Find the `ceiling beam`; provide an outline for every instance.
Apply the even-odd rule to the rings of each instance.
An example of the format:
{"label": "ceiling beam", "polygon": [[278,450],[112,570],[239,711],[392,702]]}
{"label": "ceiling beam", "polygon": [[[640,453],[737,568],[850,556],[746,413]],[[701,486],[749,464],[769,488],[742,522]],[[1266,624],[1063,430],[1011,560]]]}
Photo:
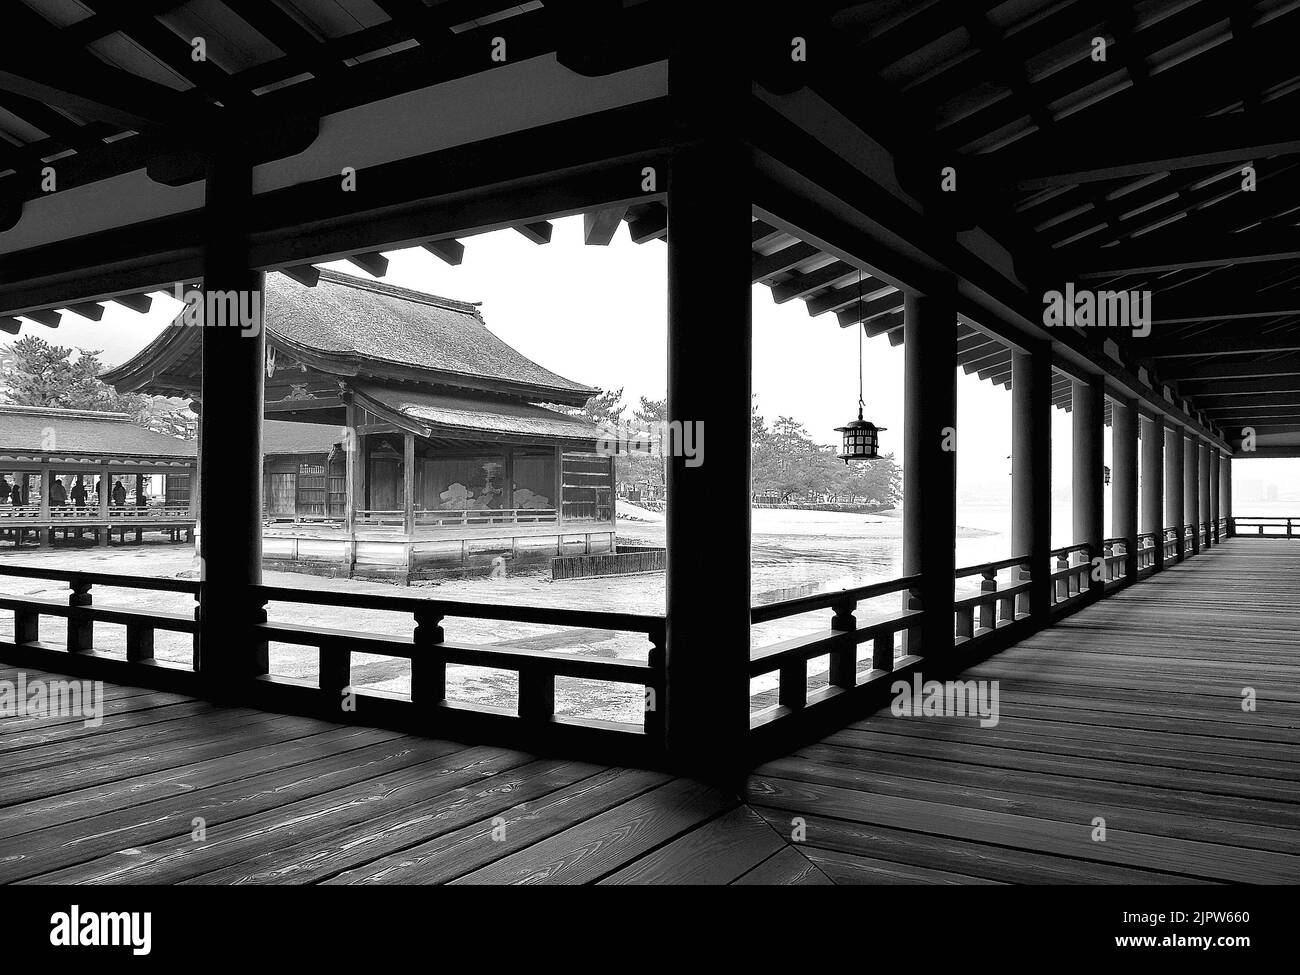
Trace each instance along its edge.
{"label": "ceiling beam", "polygon": [[1198,234],[1191,235],[1177,230],[1180,220],[1170,229],[1177,231],[1173,236],[1150,239],[1144,237],[1097,250],[1094,254],[1079,257],[1077,275],[1083,278],[1102,278],[1120,275],[1219,266],[1300,259],[1300,231],[1283,228],[1261,228],[1207,239]]}
{"label": "ceiling beam", "polygon": [[613,207],[584,213],[584,243],[593,246],[604,246],[610,243],[626,215],[627,207]]}
{"label": "ceiling beam", "polygon": [[535,244],[546,244],[550,242],[553,232],[553,225],[548,221],[539,221],[531,223],[515,225],[514,229]]}
{"label": "ceiling beam", "polygon": [[[1300,352],[1300,332],[1254,334],[1247,327],[1220,334],[1199,335],[1187,338],[1159,337],[1148,340],[1135,339],[1131,347],[1134,354],[1146,359],[1190,358],[1217,355],[1254,355],[1278,352]],[[1278,374],[1265,372],[1257,375],[1271,375]]]}
{"label": "ceiling beam", "polygon": [[422,247],[448,264],[454,266],[461,264],[463,260],[465,248],[462,242],[452,238],[422,242]]}
{"label": "ceiling beam", "polygon": [[1181,121],[1175,124],[1149,124],[1128,133],[1124,139],[1090,139],[1077,142],[1074,132],[1056,135],[1049,129],[1041,138],[1029,137],[1018,151],[1009,150],[1007,159],[1000,158],[994,173],[1022,194],[1060,187],[1224,164],[1245,163],[1257,158],[1300,153],[1300,135],[1293,112],[1274,112],[1259,117],[1246,112],[1197,121],[1193,126]]}
{"label": "ceiling beam", "polygon": [[1162,380],[1185,381],[1244,378],[1285,375],[1300,375],[1300,354],[1273,359],[1265,359],[1243,362],[1235,360],[1189,364],[1176,359],[1168,360],[1160,366],[1160,373]]}

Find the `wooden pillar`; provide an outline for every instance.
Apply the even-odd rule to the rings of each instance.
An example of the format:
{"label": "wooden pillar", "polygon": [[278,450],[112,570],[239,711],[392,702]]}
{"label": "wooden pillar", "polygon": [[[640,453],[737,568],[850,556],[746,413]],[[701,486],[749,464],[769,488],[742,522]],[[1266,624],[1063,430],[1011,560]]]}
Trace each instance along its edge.
{"label": "wooden pillar", "polygon": [[1052,374],[1049,348],[1045,346],[1031,351],[1012,353],[1012,510],[1011,547],[1013,556],[1028,555],[1028,564],[1021,572],[1021,580],[1028,573],[1031,585],[1029,606],[1034,625],[1045,626],[1050,621],[1051,442],[1051,396]]}
{"label": "wooden pillar", "polygon": [[1183,487],[1184,501],[1184,523],[1192,528],[1192,555],[1199,554],[1201,547],[1199,524],[1199,478],[1198,474],[1199,458],[1199,448],[1195,438],[1185,438],[1184,445]]}
{"label": "wooden pillar", "polygon": [[956,331],[956,311],[950,295],[906,296],[904,308],[903,573],[921,576],[920,597],[923,611],[920,648],[906,646],[907,652],[940,658],[952,649],[954,634],[954,590],[956,509]]}
{"label": "wooden pillar", "polygon": [[203,445],[203,433],[201,392],[191,393],[190,409],[198,418],[196,425],[196,454],[194,464],[190,471],[189,492],[189,513],[194,523],[191,538],[194,543],[196,557],[200,556],[201,518],[201,503],[200,492]]}
{"label": "wooden pillar", "polygon": [[1202,538],[1202,545],[1207,548],[1213,544],[1212,535],[1209,524],[1211,517],[1211,491],[1210,446],[1205,441],[1198,441],[1198,476],[1199,480],[1198,493],[1198,507]]}
{"label": "wooden pillar", "polygon": [[403,463],[403,508],[404,530],[409,539],[414,533],[415,523],[414,507],[415,501],[415,437],[413,433],[405,432],[403,442],[404,446]]}
{"label": "wooden pillar", "polygon": [[1220,460],[1220,453],[1218,447],[1210,443],[1208,447],[1209,467],[1209,504],[1210,536],[1214,545],[1219,544],[1221,540],[1219,529],[1221,485]]}
{"label": "wooden pillar", "polygon": [[1176,553],[1180,561],[1187,557],[1185,537],[1185,446],[1182,428],[1177,427],[1164,429],[1167,457],[1165,471],[1166,499],[1167,498],[1165,519],[1168,523],[1165,527],[1173,527],[1176,532]]}
{"label": "wooden pillar", "polygon": [[1126,577],[1131,581],[1136,577],[1138,562],[1137,550],[1138,520],[1138,440],[1139,419],[1137,401],[1133,399],[1112,400],[1112,537],[1124,538],[1126,550]]}
{"label": "wooden pillar", "polygon": [[[749,726],[750,534],[751,287],[749,275],[750,243],[744,235],[751,222],[750,158],[738,131],[751,91],[742,51],[728,39],[728,22],[720,11],[703,11],[696,30],[676,34],[669,60],[669,96],[677,127],[667,189],[667,413],[670,424],[696,425],[697,443],[708,441],[702,464],[688,459],[681,450],[667,451],[666,698],[665,732],[674,765],[711,778],[732,776],[740,767]],[[716,353],[716,335],[726,334],[728,366],[720,368]],[[701,558],[701,542],[706,539],[716,558]]]}
{"label": "wooden pillar", "polygon": [[1232,537],[1235,533],[1233,522],[1232,493],[1232,477],[1231,473],[1232,461],[1232,454],[1224,454],[1221,463],[1221,476],[1222,480],[1220,494],[1223,516],[1227,521],[1227,536]]}
{"label": "wooden pillar", "polygon": [[39,472],[41,493],[39,510],[40,516],[40,527],[36,531],[37,547],[47,544],[53,546],[54,534],[52,527],[50,498],[53,479],[49,459],[41,460]]}
{"label": "wooden pillar", "polygon": [[101,546],[108,547],[110,537],[109,522],[110,516],[109,511],[112,488],[110,467],[106,463],[99,468],[98,479],[99,488],[97,500],[99,525],[97,529],[98,542]]}
{"label": "wooden pillar", "polygon": [[[252,627],[265,619],[264,603],[251,589],[262,582],[262,437],[265,355],[261,310],[264,275],[251,269],[246,234],[252,206],[251,164],[233,152],[213,155],[207,167],[202,221],[204,305],[224,299],[227,313],[203,324],[199,472],[200,511],[220,513],[220,525],[201,534],[200,633],[198,665],[211,690],[224,692],[248,678],[267,672],[267,644]],[[256,320],[246,328],[230,313],[240,306],[254,309]]]}
{"label": "wooden pillar", "polygon": [[[1098,374],[1087,381],[1072,381],[1073,454],[1072,475],[1074,544],[1088,544],[1088,558],[1093,559],[1103,556],[1104,528],[1103,467],[1104,447],[1102,436],[1104,413],[1104,378]],[[1090,589],[1095,597],[1104,588],[1104,573],[1089,573]]]}
{"label": "wooden pillar", "polygon": [[1153,569],[1160,572],[1164,565],[1164,531],[1163,496],[1165,475],[1164,462],[1164,430],[1160,418],[1141,417],[1141,508],[1140,531],[1154,533]]}

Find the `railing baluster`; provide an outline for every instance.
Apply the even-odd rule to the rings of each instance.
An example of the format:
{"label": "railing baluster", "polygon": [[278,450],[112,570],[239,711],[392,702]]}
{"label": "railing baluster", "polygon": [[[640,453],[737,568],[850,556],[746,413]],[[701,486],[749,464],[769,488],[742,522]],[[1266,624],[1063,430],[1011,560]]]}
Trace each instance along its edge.
{"label": "railing baluster", "polygon": [[833,686],[844,688],[853,688],[856,684],[857,662],[857,643],[856,638],[857,622],[855,614],[856,600],[848,599],[836,604],[831,625],[831,629],[843,635],[829,655],[829,683]]}
{"label": "railing baluster", "polygon": [[[991,630],[996,628],[997,599],[992,599],[980,604],[979,619],[980,629]],[[997,576],[996,570],[989,569],[982,572],[981,593],[987,594],[996,593],[998,589]]]}
{"label": "railing baluster", "polygon": [[645,697],[644,732],[652,742],[662,744],[665,739],[665,729],[664,716],[666,712],[665,687],[664,681],[666,648],[666,626],[661,622],[651,627],[647,635],[651,644],[648,660],[652,673],[652,684],[647,686]]}
{"label": "railing baluster", "polygon": [[73,652],[92,651],[94,639],[93,633],[94,625],[92,620],[78,615],[75,610],[79,608],[89,608],[93,601],[91,593],[92,583],[83,579],[76,578],[70,583],[71,591],[68,604],[75,611],[68,616],[67,629],[67,650]]}
{"label": "railing baluster", "polygon": [[319,647],[319,686],[326,701],[327,707],[337,705],[341,699],[343,692],[350,684],[351,651],[342,641],[330,640],[322,643]]}
{"label": "railing baluster", "polygon": [[127,646],[127,661],[135,663],[148,663],[154,659],[154,630],[151,625],[143,623],[131,623],[126,626]]}
{"label": "railing baluster", "polygon": [[17,645],[39,642],[40,616],[39,611],[14,610],[14,640]]}
{"label": "railing baluster", "polygon": [[413,639],[411,696],[414,703],[427,706],[438,706],[446,700],[446,662],[436,648],[444,642],[445,636],[442,624],[443,614],[432,608],[419,608],[414,611],[415,624]]}
{"label": "railing baluster", "polygon": [[520,718],[527,721],[548,722],[554,716],[555,700],[555,675],[536,666],[532,666],[519,670],[518,713]]}

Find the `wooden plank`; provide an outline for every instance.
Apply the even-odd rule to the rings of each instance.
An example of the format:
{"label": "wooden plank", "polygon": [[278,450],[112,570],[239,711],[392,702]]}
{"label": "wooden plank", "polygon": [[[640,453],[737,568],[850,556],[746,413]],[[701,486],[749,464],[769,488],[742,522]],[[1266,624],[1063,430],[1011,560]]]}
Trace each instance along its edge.
{"label": "wooden plank", "polygon": [[785,840],[776,834],[766,822],[749,808],[739,806],[650,853],[599,882],[605,884],[728,884],[736,880],[787,846]]}
{"label": "wooden plank", "polygon": [[594,881],[614,871],[657,846],[735,806],[735,797],[698,782],[679,779],[594,817],[551,838],[457,879],[454,883],[486,884],[579,883]]}
{"label": "wooden plank", "polygon": [[447,882],[543,840],[658,787],[670,780],[665,774],[647,771],[613,768],[538,800],[515,805],[491,820],[464,827],[441,838],[380,859],[326,880],[327,884],[427,884]]}
{"label": "wooden plank", "polygon": [[792,847],[786,846],[782,850],[735,881],[733,885],[830,885],[835,882],[814,862]]}

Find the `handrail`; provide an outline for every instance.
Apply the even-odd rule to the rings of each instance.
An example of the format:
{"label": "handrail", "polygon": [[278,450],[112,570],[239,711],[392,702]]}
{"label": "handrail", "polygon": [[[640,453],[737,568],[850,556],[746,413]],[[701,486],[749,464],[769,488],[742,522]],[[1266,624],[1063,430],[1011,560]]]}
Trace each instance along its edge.
{"label": "handrail", "polygon": [[896,579],[855,588],[794,598],[757,606],[751,608],[751,624],[758,624],[822,609],[831,608],[848,601],[863,601],[915,588],[920,585],[921,575],[912,575]]}
{"label": "handrail", "polygon": [[112,588],[128,588],[187,593],[196,596],[201,588],[198,581],[125,575],[92,571],[52,569],[21,565],[0,565],[0,575],[72,583],[97,585]]}
{"label": "handrail", "polygon": [[656,615],[620,612],[506,604],[486,604],[418,597],[410,597],[373,593],[351,593],[262,585],[251,587],[255,596],[267,602],[283,602],[407,613],[439,614],[445,617],[497,620],[501,621],[648,632],[663,626],[665,618]]}
{"label": "handrail", "polygon": [[992,562],[988,562],[956,569],[954,578],[961,578],[972,575],[981,574],[988,571],[999,571],[1009,568],[1028,565],[1031,559],[1027,554],[1023,556],[1015,556]]}

